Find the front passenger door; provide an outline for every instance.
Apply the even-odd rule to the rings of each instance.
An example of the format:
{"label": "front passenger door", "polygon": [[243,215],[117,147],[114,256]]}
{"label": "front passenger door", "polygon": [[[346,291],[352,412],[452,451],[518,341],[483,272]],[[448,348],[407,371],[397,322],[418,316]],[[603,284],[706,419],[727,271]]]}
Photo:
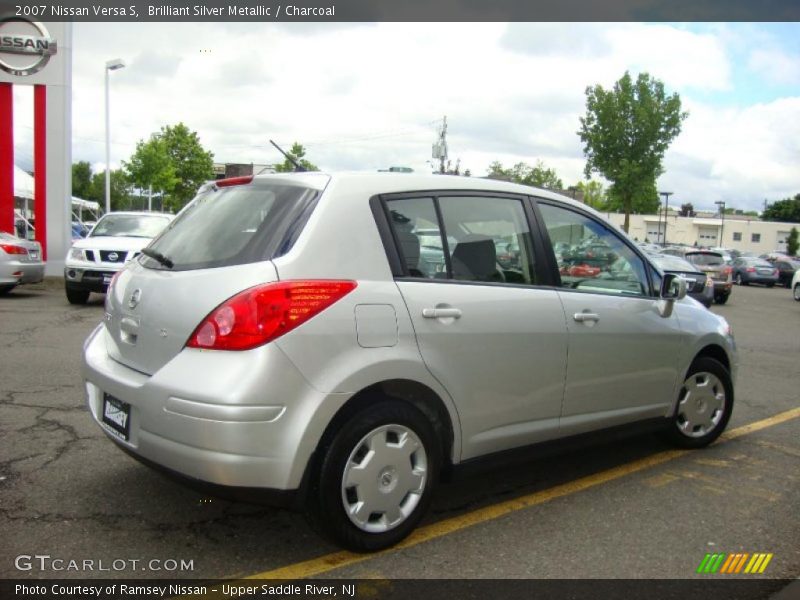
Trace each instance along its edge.
{"label": "front passenger door", "polygon": [[559,295],[565,311],[568,331],[568,360],[565,395],[561,417],[561,434],[573,434],[666,414],[673,401],[682,336],[677,314],[664,319],[657,309],[658,297],[652,290],[647,273],[647,265],[623,238],[599,220],[577,209],[539,201],[538,205],[553,249],[560,277]]}

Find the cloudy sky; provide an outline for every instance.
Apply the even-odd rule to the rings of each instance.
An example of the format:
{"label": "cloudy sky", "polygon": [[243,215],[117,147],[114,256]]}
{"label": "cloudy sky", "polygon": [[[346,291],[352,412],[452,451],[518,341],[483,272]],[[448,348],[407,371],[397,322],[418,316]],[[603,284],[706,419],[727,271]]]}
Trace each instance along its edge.
{"label": "cloudy sky", "polygon": [[[399,164],[425,170],[442,116],[447,114],[450,155],[477,176],[485,174],[489,162],[545,161],[568,186],[583,178],[584,157],[577,131],[585,106],[585,87],[596,84],[610,87],[626,70],[647,72],[663,81],[669,92],[678,92],[690,116],[667,154],[659,188],[674,192],[671,203],[692,202],[696,208],[712,208],[717,199],[747,211],[800,192],[800,24],[533,24],[469,23],[447,24],[212,24],[76,23],[73,30],[73,161],[87,160],[100,170],[104,160],[103,67],[106,60],[121,57],[129,66],[112,74],[112,165],[129,158],[137,142],[165,125],[182,121],[197,133],[219,162],[272,163],[281,159],[268,143],[270,138],[288,146],[295,140],[307,146],[309,159],[324,169],[373,170]],[[32,117],[21,87],[16,110],[17,161],[28,169]]]}

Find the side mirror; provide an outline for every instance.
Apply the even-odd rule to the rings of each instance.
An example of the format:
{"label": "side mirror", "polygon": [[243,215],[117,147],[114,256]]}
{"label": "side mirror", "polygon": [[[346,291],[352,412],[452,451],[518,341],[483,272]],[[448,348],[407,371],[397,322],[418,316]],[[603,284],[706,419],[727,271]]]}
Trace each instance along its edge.
{"label": "side mirror", "polygon": [[661,299],[668,300],[681,300],[687,295],[687,289],[686,280],[682,277],[678,275],[670,273],[664,275],[661,287],[660,294]]}

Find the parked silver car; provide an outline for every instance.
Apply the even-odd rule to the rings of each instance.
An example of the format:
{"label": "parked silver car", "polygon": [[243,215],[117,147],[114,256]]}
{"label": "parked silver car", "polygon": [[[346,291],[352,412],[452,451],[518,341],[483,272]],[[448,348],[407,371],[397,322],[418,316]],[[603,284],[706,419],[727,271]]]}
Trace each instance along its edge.
{"label": "parked silver car", "polygon": [[[508,450],[619,426],[657,424],[676,445],[693,448],[707,445],[723,432],[733,408],[736,350],[728,322],[685,297],[685,280],[658,270],[631,240],[588,207],[550,192],[493,180],[408,174],[343,174],[301,173],[260,176],[208,184],[170,227],[119,273],[107,292],[105,318],[84,344],[83,370],[91,415],[118,446],[141,460],[191,482],[236,495],[259,493],[275,503],[303,507],[320,532],[349,549],[370,552],[397,543],[412,531],[426,511],[441,473]],[[445,260],[441,269],[421,269],[421,242],[417,232],[424,232],[428,245],[436,235]],[[504,266],[496,260],[498,239],[519,249],[519,257]]]}
{"label": "parked silver car", "polygon": [[0,231],[0,295],[7,294],[17,286],[21,284],[41,282],[44,278],[44,272],[45,264],[43,260],[41,245],[36,241],[25,240],[9,233]]}

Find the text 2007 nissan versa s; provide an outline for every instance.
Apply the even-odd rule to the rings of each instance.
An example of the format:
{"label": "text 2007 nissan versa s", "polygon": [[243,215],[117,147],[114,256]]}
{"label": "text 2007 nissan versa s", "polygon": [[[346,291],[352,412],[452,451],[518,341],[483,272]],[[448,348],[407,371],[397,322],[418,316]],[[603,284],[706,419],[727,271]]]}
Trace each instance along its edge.
{"label": "text 2007 nissan versa s", "polygon": [[[725,428],[733,408],[736,350],[728,323],[686,296],[685,280],[658,271],[627,237],[586,206],[549,192],[493,180],[410,174],[343,174],[297,173],[224,180],[208,184],[168,228],[115,278],[107,294],[104,322],[88,338],[82,359],[91,415],[118,446],[144,462],[193,481],[239,494],[257,492],[280,504],[303,506],[318,530],[341,545],[357,551],[374,551],[396,543],[409,534],[424,515],[443,470],[508,450],[633,423],[658,423],[674,444],[695,449],[713,442]],[[497,247],[519,249],[498,262]]]}

